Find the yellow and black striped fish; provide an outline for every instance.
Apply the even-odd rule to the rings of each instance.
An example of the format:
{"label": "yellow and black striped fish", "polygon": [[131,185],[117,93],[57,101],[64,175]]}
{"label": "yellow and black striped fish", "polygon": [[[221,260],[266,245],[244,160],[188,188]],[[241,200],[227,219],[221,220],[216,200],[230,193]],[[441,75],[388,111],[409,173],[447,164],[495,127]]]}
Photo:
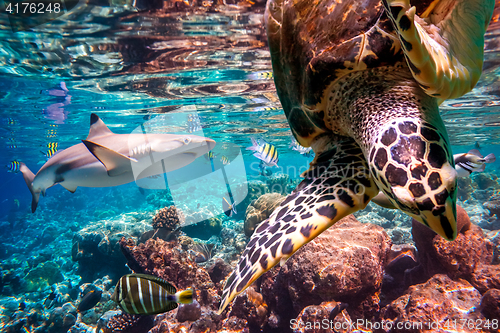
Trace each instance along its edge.
{"label": "yellow and black striped fish", "polygon": [[170,311],[178,307],[178,303],[188,304],[193,302],[193,289],[188,289],[183,291],[177,292],[176,288],[169,283],[162,279],[151,275],[143,274],[129,274],[121,277],[116,286],[111,299],[117,303],[122,310],[130,314],[156,314]]}
{"label": "yellow and black striped fish", "polygon": [[278,160],[278,152],[275,146],[266,142],[262,143],[258,142],[253,138],[251,138],[252,142],[252,146],[245,148],[249,150],[255,151],[254,156],[258,158],[264,162],[269,166],[277,166]]}
{"label": "yellow and black striped fish", "polygon": [[216,156],[212,151],[210,151],[204,155],[206,160],[208,161],[213,160],[217,157]]}
{"label": "yellow and black striped fish", "polygon": [[50,142],[48,143],[47,144],[47,148],[50,149],[55,149],[57,152],[58,147],[58,143],[56,142]]}
{"label": "yellow and black striped fish", "polygon": [[18,160],[13,160],[15,161],[11,161],[7,166],[8,170],[8,172],[12,172],[16,173],[20,171],[20,162],[16,161]]}
{"label": "yellow and black striped fish", "polygon": [[259,71],[257,72],[256,72],[248,74],[247,78],[251,80],[268,80],[273,79],[273,72],[271,71]]}
{"label": "yellow and black striped fish", "polygon": [[58,150],[58,143],[56,142],[51,142],[46,144],[48,149],[46,153],[45,152],[41,152],[48,158],[51,158]]}

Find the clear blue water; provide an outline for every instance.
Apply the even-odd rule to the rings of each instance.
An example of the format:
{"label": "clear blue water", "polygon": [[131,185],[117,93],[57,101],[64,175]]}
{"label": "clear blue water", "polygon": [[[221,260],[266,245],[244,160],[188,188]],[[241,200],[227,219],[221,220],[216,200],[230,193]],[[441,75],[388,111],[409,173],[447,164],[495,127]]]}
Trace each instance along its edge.
{"label": "clear blue water", "polygon": [[[59,151],[82,141],[88,134],[91,113],[98,114],[113,132],[121,134],[129,133],[149,120],[164,116],[159,132],[189,133],[187,114],[196,114],[200,121],[201,129],[195,133],[216,140],[216,160],[226,153],[229,145],[242,154],[244,169],[237,170],[250,181],[263,179],[258,174],[258,161],[246,147],[251,146],[251,137],[262,138],[275,145],[279,152],[279,168],[273,168],[274,174],[289,173],[291,178],[297,178],[312,159],[289,149],[291,132],[278,100],[270,72],[271,64],[262,20],[264,5],[245,0],[237,4],[186,7],[184,2],[176,2],[182,10],[178,12],[137,12],[132,3],[118,6],[81,1],[72,13],[29,31],[12,33],[6,15],[0,15],[0,166],[6,166],[12,161],[24,162],[35,173],[45,163],[48,143],[57,143]],[[145,211],[153,213],[162,201],[152,204],[145,199],[156,190],[148,190],[142,195],[134,183],[112,188],[80,188],[73,194],[58,186],[48,189],[46,197],[42,197],[36,214],[30,212],[31,196],[21,175],[2,167],[0,171],[0,230],[2,241],[1,257],[11,270],[14,257],[23,269],[22,260],[39,257],[40,251],[52,252],[70,262],[71,239],[74,232],[91,224],[104,214],[107,218],[124,213]],[[493,24],[487,35],[487,48],[484,75],[475,90],[460,99],[447,101],[440,107],[455,153],[466,152],[479,145],[484,155],[494,153],[500,158],[500,75],[498,37],[500,28]],[[190,196],[178,199],[186,206],[194,207],[221,200],[217,193],[206,199],[203,193],[215,185],[211,182],[197,183]],[[49,241],[47,250],[34,245],[50,225],[61,229],[66,224],[72,230]],[[500,176],[500,160],[487,166],[486,171]],[[190,170],[173,176],[180,184],[189,180]],[[18,296],[9,291],[3,296]],[[62,81],[67,88],[67,92],[60,87]]]}

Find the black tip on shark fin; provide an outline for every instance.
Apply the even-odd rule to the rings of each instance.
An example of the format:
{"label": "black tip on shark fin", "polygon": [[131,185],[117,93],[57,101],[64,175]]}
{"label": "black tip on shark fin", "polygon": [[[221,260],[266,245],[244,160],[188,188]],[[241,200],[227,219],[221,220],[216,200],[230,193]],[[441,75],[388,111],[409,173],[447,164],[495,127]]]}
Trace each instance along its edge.
{"label": "black tip on shark fin", "polygon": [[100,120],[100,119],[96,114],[92,113],[91,115],[90,122],[90,126],[91,126],[96,123],[96,122]]}
{"label": "black tip on shark fin", "polygon": [[90,128],[88,136],[85,140],[91,140],[96,137],[113,134],[113,133],[105,124],[96,114],[92,113],[91,116]]}
{"label": "black tip on shark fin", "polygon": [[36,213],[34,212],[36,211],[39,199],[39,192],[37,195],[33,195],[32,199],[32,203],[31,207],[32,213]]}

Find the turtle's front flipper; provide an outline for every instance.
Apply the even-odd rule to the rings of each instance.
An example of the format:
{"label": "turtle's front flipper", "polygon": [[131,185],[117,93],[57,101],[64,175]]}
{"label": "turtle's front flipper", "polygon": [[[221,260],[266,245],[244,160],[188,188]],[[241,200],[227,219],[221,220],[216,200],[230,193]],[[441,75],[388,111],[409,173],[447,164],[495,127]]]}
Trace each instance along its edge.
{"label": "turtle's front flipper", "polygon": [[383,0],[388,15],[392,20],[400,39],[409,66],[415,79],[428,94],[437,98],[441,101],[451,98],[456,98],[470,91],[476,84],[482,72],[484,40],[484,34],[492,15],[496,0],[434,0],[420,18],[416,14],[416,7],[410,7],[410,0]]}
{"label": "turtle's front flipper", "polygon": [[309,170],[302,175],[305,179],[297,187],[274,211],[271,216],[257,227],[241,257],[237,267],[225,282],[219,313],[238,295],[242,292],[260,276],[279,262],[283,263],[302,246],[311,240],[343,217],[356,211],[365,208],[371,198],[378,194],[378,189],[371,178],[366,161],[361,150],[353,139],[331,135],[318,139],[328,143],[328,148],[322,153],[317,155]]}

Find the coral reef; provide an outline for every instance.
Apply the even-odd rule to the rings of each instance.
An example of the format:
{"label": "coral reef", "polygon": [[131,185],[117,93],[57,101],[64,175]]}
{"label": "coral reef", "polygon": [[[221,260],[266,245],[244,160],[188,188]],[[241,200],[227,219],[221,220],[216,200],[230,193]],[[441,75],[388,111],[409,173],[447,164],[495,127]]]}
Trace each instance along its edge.
{"label": "coral reef", "polygon": [[480,305],[481,313],[487,318],[491,320],[500,318],[500,289],[489,289],[483,296]]}
{"label": "coral reef", "polygon": [[500,230],[495,230],[497,231],[491,231],[486,234],[486,238],[493,244],[493,257],[492,264],[500,264]]}
{"label": "coral reef", "polygon": [[78,273],[81,277],[83,282],[90,282],[102,276],[109,275],[114,280],[127,273],[126,262],[120,250],[119,241],[122,237],[128,237],[134,239],[139,239],[144,232],[152,229],[147,220],[148,216],[137,217],[136,214],[123,214],[110,220],[103,220],[79,231],[74,236],[71,252],[72,260],[78,262]]}
{"label": "coral reef", "polygon": [[408,286],[405,282],[407,270],[410,270],[418,265],[417,260],[417,252],[414,246],[409,244],[403,244],[401,245],[392,245],[390,253],[389,253],[385,268],[382,288],[382,292],[386,300],[389,301],[399,297]]}
{"label": "coral reef", "polygon": [[266,183],[259,180],[252,180],[247,182],[248,189],[248,193],[245,199],[242,203],[244,207],[246,207],[253,201],[257,199],[263,195],[270,192],[268,187]]}
{"label": "coral reef", "polygon": [[240,295],[236,297],[230,310],[227,317],[237,317],[246,321],[250,327],[258,328],[262,328],[267,321],[268,309],[267,304],[264,302],[263,295],[253,289],[255,288],[249,287],[245,292]]}
{"label": "coral reef", "polygon": [[218,293],[206,270],[198,266],[187,251],[183,251],[176,240],[167,242],[160,239],[149,239],[143,244],[136,245],[132,239],[121,238],[120,245],[127,258],[129,266],[136,272],[141,273],[145,273],[162,278],[171,283],[178,289],[186,289],[196,285],[196,300],[203,306],[213,307],[215,309],[218,305]]}
{"label": "coral reef", "polygon": [[28,292],[46,289],[53,284],[64,280],[64,277],[61,272],[60,267],[58,264],[52,261],[48,261],[38,265],[29,271],[25,278],[25,284],[23,289]]}
{"label": "coral reef", "polygon": [[45,332],[50,333],[60,333],[68,331],[76,322],[77,318],[77,311],[75,307],[70,303],[64,303],[61,307],[57,307],[53,309],[50,313],[49,318],[43,322],[43,324],[35,329],[34,332],[39,333]]}
{"label": "coral reef", "polygon": [[279,193],[269,193],[261,196],[256,200],[251,203],[246,209],[244,227],[245,235],[249,237],[252,235],[256,227],[263,221],[269,217],[276,207],[280,205],[284,201],[285,197]]}
{"label": "coral reef", "polygon": [[500,219],[500,199],[495,199],[497,200],[488,201],[483,204],[484,207],[490,212],[490,216],[491,216],[495,215],[497,219]]}
{"label": "coral reef", "polygon": [[[158,211],[155,215],[152,220],[153,233],[152,233],[151,237],[167,240],[171,237],[175,237],[174,233],[180,228],[185,221],[185,216],[181,210],[172,205],[173,206],[166,207]],[[148,233],[151,234],[151,232]]]}
{"label": "coral reef", "polygon": [[[395,328],[399,325],[405,329],[405,332],[421,332],[425,331],[434,332],[447,328],[451,330],[460,328],[460,332],[477,332],[476,325],[471,325],[470,328],[465,325],[459,325],[463,321],[468,322],[481,323],[485,322],[485,318],[479,311],[470,311],[481,302],[481,294],[467,282],[463,280],[452,280],[447,275],[439,274],[434,276],[425,283],[413,286],[408,289],[407,293],[390,303],[384,310],[381,318],[386,321],[386,327],[391,326]],[[454,318],[457,320],[457,327],[453,327]]]}
{"label": "coral reef", "polygon": [[286,282],[286,287],[291,298],[294,308],[299,311],[307,305],[313,304],[319,300],[326,301],[333,299],[340,300],[347,298],[351,303],[355,299],[376,291],[380,288],[383,276],[383,266],[387,258],[391,245],[390,240],[382,228],[373,225],[360,223],[352,216],[348,216],[340,221],[295,253],[281,269],[279,278]]}
{"label": "coral reef", "polygon": [[[411,273],[406,276],[409,278],[408,284],[421,283],[436,274],[446,274],[453,279],[462,278],[468,281],[476,287],[485,290],[478,281],[482,279],[476,275],[484,275],[480,268],[487,269],[484,265],[489,266],[493,263],[493,248],[492,243],[485,238],[482,229],[471,223],[467,214],[463,208],[457,205],[457,220],[458,236],[454,241],[450,242],[443,239],[419,222],[414,221],[412,230],[413,236],[419,255],[419,266],[412,269]],[[493,286],[497,285],[493,281]]]}
{"label": "coral reef", "polygon": [[222,218],[218,217],[212,217],[200,222],[182,227],[181,230],[190,237],[202,239],[208,239],[212,235],[216,235],[220,233],[223,227],[223,222]]}
{"label": "coral reef", "polygon": [[380,226],[359,223],[354,216],[350,215],[338,222],[300,249],[280,268],[275,268],[265,274],[260,284],[260,290],[267,305],[270,318],[275,318],[268,324],[280,328],[288,327],[290,321],[305,307],[325,301],[339,300],[350,304],[353,313],[369,315],[378,309],[378,296],[382,284],[383,274],[383,268],[390,250],[391,242],[388,236]]}
{"label": "coral reef", "polygon": [[180,304],[177,311],[176,317],[177,321],[181,322],[190,321],[194,321],[198,320],[201,316],[201,307],[199,303],[195,300],[193,300],[193,303],[189,304]]}
{"label": "coral reef", "polygon": [[496,190],[500,189],[500,183],[498,182],[498,178],[494,173],[490,173],[482,172],[480,173],[475,173],[472,178],[478,189],[483,190],[489,189]]}
{"label": "coral reef", "polygon": [[109,333],[142,333],[147,331],[154,326],[153,316],[141,315],[134,315],[123,313],[120,311],[108,311],[99,320],[96,332]]}
{"label": "coral reef", "polygon": [[278,193],[286,196],[288,194],[292,192],[290,191],[294,189],[289,186],[289,176],[286,174],[279,173],[281,174],[275,174],[271,176],[266,178],[266,184],[269,189],[270,194],[271,193]]}
{"label": "coral reef", "polygon": [[348,313],[344,308],[348,305],[338,302],[332,301],[330,302],[323,302],[318,305],[311,305],[306,307],[300,312],[296,318],[291,320],[290,325],[293,333],[304,333],[319,332],[323,333],[338,332],[349,332],[347,328],[356,327],[361,332],[362,326],[353,325],[353,323]]}

